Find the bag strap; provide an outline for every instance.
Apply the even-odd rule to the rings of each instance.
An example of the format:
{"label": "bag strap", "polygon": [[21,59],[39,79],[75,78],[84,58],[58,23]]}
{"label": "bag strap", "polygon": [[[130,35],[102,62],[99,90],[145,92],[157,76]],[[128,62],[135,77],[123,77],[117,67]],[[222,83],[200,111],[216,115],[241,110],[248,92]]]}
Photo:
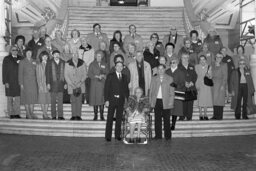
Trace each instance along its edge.
{"label": "bag strap", "polygon": [[208,73],[210,66],[209,64],[208,67],[206,74],[208,74]]}

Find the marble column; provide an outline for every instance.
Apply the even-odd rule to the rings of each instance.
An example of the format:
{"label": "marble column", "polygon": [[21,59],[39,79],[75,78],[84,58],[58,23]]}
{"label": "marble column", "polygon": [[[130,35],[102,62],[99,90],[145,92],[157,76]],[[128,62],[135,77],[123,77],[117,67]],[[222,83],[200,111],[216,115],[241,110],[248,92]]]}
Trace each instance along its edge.
{"label": "marble column", "polygon": [[[251,68],[251,72],[252,76],[255,89],[256,91],[256,42],[254,42],[254,52],[251,56],[250,66]],[[255,21],[256,19],[256,0],[255,2],[255,6],[254,4],[255,10]],[[254,93],[254,99],[256,103],[256,93]],[[256,29],[256,24],[255,26],[255,31]],[[255,38],[256,40],[256,37]]]}
{"label": "marble column", "polygon": [[5,89],[3,84],[2,83],[2,64],[4,57],[8,55],[8,54],[5,49],[6,43],[4,39],[6,29],[5,22],[5,4],[4,0],[0,0],[0,34],[0,82],[1,80],[0,85],[0,117],[6,117],[7,113],[7,100],[5,94]]}

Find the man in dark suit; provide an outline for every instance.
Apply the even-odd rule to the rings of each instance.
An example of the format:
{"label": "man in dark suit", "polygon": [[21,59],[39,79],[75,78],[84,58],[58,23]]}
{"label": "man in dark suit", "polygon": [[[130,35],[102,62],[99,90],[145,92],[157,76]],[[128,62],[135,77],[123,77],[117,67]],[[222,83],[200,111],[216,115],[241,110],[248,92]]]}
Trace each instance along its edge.
{"label": "man in dark suit", "polygon": [[52,41],[51,37],[46,37],[44,41],[44,45],[39,49],[38,50],[36,55],[36,59],[38,63],[40,60],[39,61],[39,56],[43,51],[47,51],[50,56],[49,56],[50,58],[48,59],[52,59],[53,57],[53,55],[52,55],[55,50],[57,50],[57,49],[56,47],[52,45]]}
{"label": "man in dark suit", "polygon": [[29,41],[27,45],[29,48],[33,49],[33,54],[32,58],[35,59],[36,59],[38,49],[40,49],[43,45],[44,47],[44,40],[40,38],[40,34],[38,30],[36,29],[33,30],[33,35],[31,40]]}
{"label": "man in dark suit", "polygon": [[22,60],[22,57],[18,55],[18,51],[17,47],[13,46],[10,49],[10,54],[4,58],[2,66],[2,81],[5,86],[5,91],[7,98],[7,106],[8,114],[11,119],[20,118],[20,88],[18,76],[19,64],[20,60]]}
{"label": "man in dark suit", "polygon": [[105,101],[105,105],[108,106],[108,113],[106,127],[105,137],[106,141],[111,141],[112,131],[113,121],[113,117],[116,110],[116,118],[115,133],[115,137],[119,142],[121,139],[121,123],[123,112],[124,105],[125,101],[129,96],[129,92],[127,79],[125,75],[121,73],[121,72],[123,68],[123,63],[121,62],[116,62],[115,65],[116,72],[109,73],[106,80],[105,84],[104,93]]}

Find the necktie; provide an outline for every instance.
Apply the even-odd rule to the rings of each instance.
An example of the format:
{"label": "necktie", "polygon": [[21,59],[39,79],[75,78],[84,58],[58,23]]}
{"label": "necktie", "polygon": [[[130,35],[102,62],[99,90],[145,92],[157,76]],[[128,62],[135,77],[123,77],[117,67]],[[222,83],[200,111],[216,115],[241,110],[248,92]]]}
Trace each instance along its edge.
{"label": "necktie", "polygon": [[118,77],[118,79],[121,80],[121,74],[119,72]]}

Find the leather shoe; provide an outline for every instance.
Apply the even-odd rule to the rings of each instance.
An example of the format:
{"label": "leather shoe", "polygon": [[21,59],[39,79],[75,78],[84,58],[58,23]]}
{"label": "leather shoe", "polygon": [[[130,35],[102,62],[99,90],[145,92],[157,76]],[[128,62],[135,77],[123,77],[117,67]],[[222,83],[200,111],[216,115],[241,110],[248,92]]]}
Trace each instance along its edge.
{"label": "leather shoe", "polygon": [[19,115],[15,115],[15,118],[20,119],[22,117]]}
{"label": "leather shoe", "polygon": [[249,119],[248,116],[244,116],[246,117],[243,117],[243,119],[248,120]]}
{"label": "leather shoe", "polygon": [[106,141],[109,142],[112,140],[107,138],[106,137]]}
{"label": "leather shoe", "polygon": [[205,118],[204,116],[204,120],[208,120],[210,119],[206,116]]}
{"label": "leather shoe", "polygon": [[201,117],[198,119],[203,120],[204,120],[204,117],[199,116]]}
{"label": "leather shoe", "polygon": [[173,124],[171,127],[171,130],[175,130],[175,126]]}
{"label": "leather shoe", "polygon": [[16,117],[16,115],[10,115],[10,119],[15,119]]}
{"label": "leather shoe", "polygon": [[58,120],[65,120],[64,117],[58,117]]}
{"label": "leather shoe", "polygon": [[74,119],[80,121],[83,119],[79,116],[78,116]]}
{"label": "leather shoe", "polygon": [[52,117],[52,120],[56,120],[56,117]]}
{"label": "leather shoe", "polygon": [[122,140],[121,137],[116,138],[117,141],[121,141]]}
{"label": "leather shoe", "polygon": [[75,120],[75,117],[73,116],[69,119],[71,120]]}

